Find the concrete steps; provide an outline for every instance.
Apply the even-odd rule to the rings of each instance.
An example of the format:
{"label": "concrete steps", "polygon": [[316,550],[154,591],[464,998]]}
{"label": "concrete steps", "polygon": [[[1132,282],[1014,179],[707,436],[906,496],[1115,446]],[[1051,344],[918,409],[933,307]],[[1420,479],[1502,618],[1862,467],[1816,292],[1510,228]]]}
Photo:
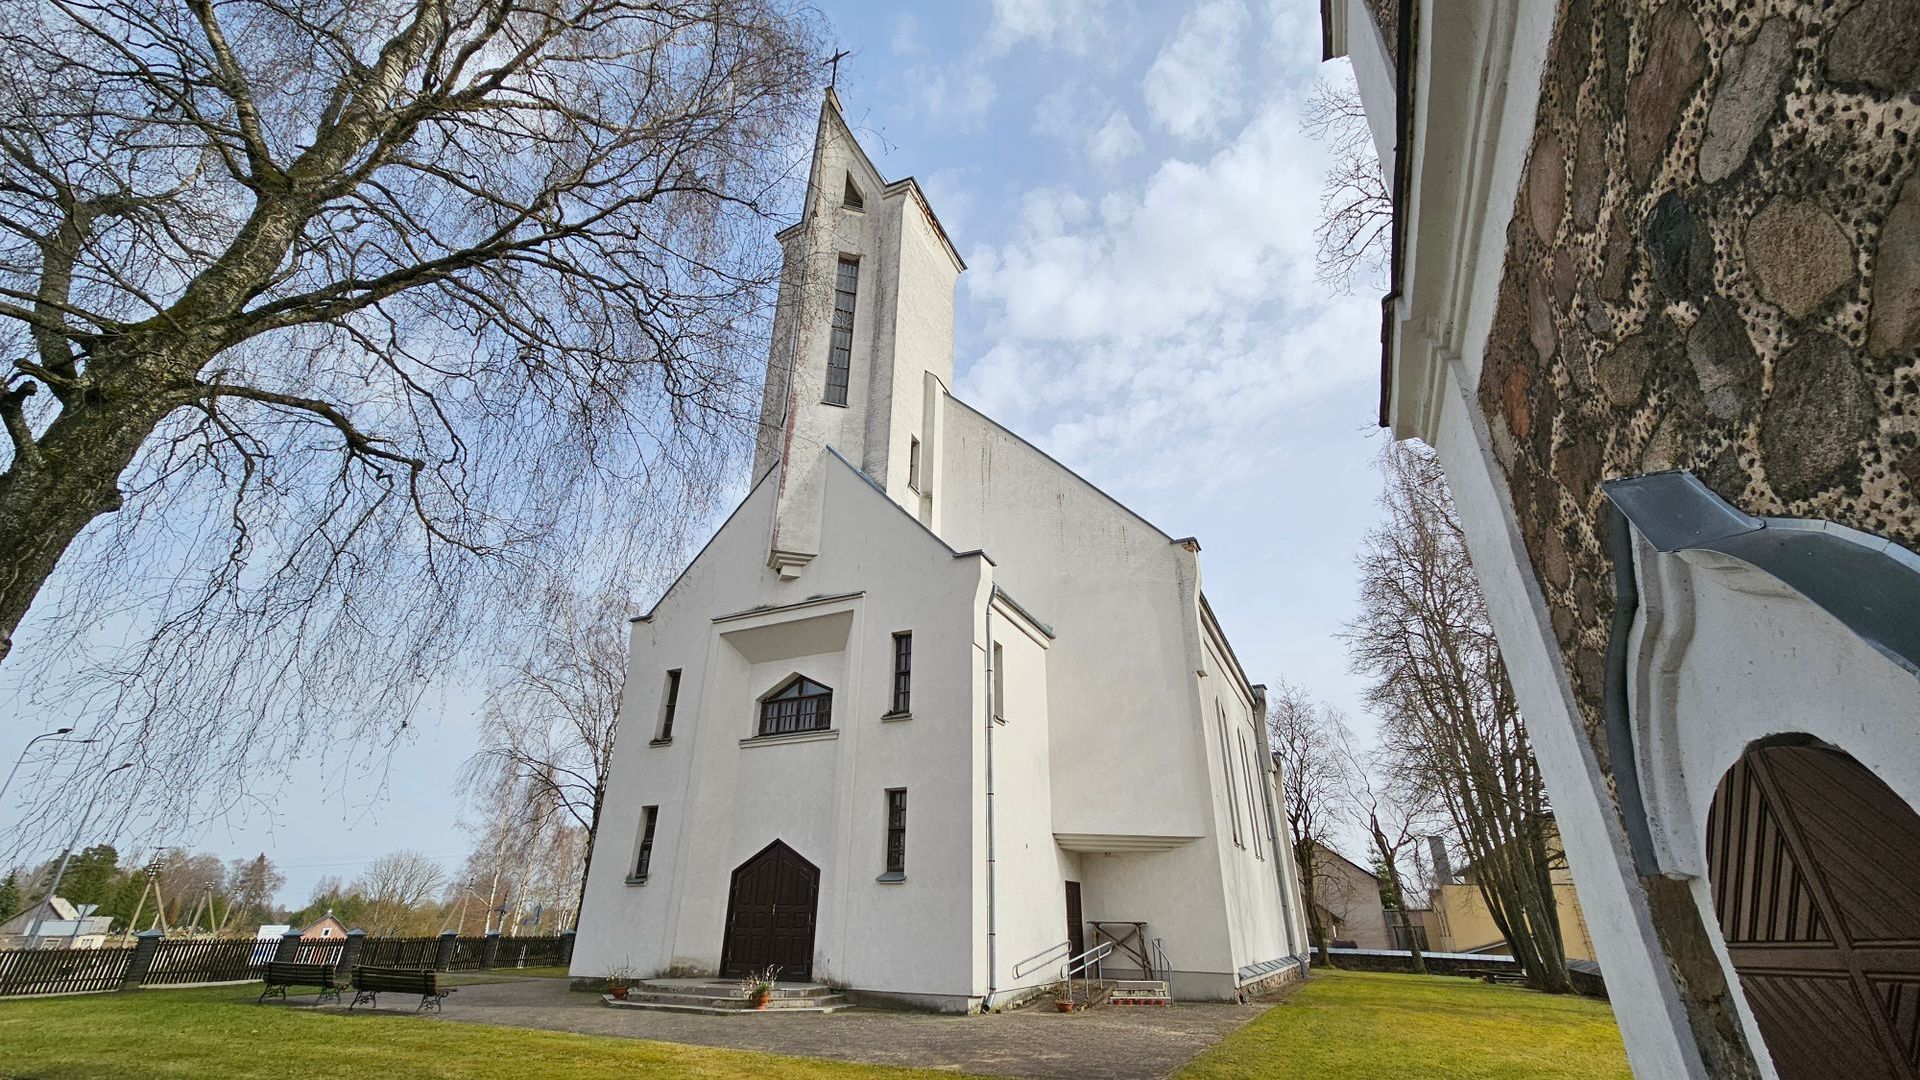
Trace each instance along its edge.
{"label": "concrete steps", "polygon": [[635,983],[624,1000],[616,1000],[609,994],[602,997],[603,1004],[613,1007],[722,1015],[753,1014],[831,1013],[851,1006],[844,996],[823,984],[777,983],[764,1008],[756,1008],[734,980],[662,979]]}
{"label": "concrete steps", "polygon": [[1108,980],[1109,994],[1107,1004],[1117,1007],[1166,1007],[1172,1004],[1169,986],[1165,980]]}

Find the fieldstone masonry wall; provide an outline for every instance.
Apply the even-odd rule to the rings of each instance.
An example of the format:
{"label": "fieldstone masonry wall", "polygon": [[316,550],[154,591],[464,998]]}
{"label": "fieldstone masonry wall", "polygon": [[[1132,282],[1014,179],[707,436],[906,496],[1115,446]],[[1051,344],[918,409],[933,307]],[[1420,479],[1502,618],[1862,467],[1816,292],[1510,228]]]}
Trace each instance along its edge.
{"label": "fieldstone masonry wall", "polygon": [[[1920,549],[1920,182],[1913,175],[1920,120],[1920,0],[1824,1],[1561,0],[1527,171],[1508,232],[1508,256],[1478,394],[1598,761],[1609,769],[1601,724],[1612,568],[1602,548],[1607,510],[1601,479],[1686,467],[1738,508],[1757,514],[1830,519]],[[1707,935],[1681,883],[1644,881],[1703,1049],[1720,1076],[1752,1072]]]}

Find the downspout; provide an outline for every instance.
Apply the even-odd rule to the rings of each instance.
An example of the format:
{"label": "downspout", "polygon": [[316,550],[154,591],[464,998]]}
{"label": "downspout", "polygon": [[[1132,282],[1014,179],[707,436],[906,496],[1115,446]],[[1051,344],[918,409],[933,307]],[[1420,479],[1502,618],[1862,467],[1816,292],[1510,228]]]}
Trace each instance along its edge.
{"label": "downspout", "polygon": [[995,724],[993,713],[995,670],[993,664],[992,602],[990,595],[985,617],[986,634],[985,665],[987,677],[983,711],[986,725],[985,746],[985,788],[987,892],[986,905],[989,964],[989,987],[982,1004],[983,1012],[991,1009],[997,990],[997,956],[995,890],[993,739]]}

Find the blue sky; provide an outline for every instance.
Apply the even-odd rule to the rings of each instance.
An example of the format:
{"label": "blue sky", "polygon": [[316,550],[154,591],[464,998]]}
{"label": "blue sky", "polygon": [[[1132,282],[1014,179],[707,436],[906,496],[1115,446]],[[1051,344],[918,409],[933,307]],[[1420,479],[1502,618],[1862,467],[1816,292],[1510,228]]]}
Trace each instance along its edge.
{"label": "blue sky", "polygon": [[[1313,280],[1312,237],[1324,156],[1299,130],[1299,112],[1316,78],[1344,76],[1344,64],[1321,66],[1315,0],[1204,0],[1197,4],[1116,0],[990,0],[914,5],[821,0],[844,60],[838,86],[849,120],[888,179],[915,175],[969,266],[957,291],[956,391],[1172,534],[1199,537],[1205,590],[1255,680],[1287,679],[1340,706],[1367,728],[1337,634],[1351,615],[1356,592],[1353,552],[1376,517],[1378,302],[1369,285],[1335,296]],[[268,851],[289,877],[281,899],[299,905],[321,875],[350,877],[382,853],[407,846],[457,865],[468,845],[456,826],[455,776],[475,737],[471,697],[451,690],[423,718],[385,776],[296,778],[280,798],[199,835],[168,838],[232,857]]]}

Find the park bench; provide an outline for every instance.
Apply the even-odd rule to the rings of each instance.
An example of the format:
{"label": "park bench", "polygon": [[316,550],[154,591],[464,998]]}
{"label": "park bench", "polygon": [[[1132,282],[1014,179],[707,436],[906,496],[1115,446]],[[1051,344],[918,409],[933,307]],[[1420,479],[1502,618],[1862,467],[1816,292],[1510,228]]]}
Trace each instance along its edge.
{"label": "park bench", "polygon": [[328,963],[275,962],[268,962],[265,975],[266,986],[258,1001],[263,1002],[269,995],[286,999],[288,989],[294,986],[316,986],[321,990],[316,1003],[324,1003],[330,998],[337,1002],[341,993],[335,979],[335,965]]}
{"label": "park bench", "polygon": [[1522,972],[1497,968],[1467,968],[1462,970],[1462,974],[1490,984],[1526,985],[1526,977]]}
{"label": "park bench", "polygon": [[452,988],[444,990],[438,986],[438,972],[425,970],[355,966],[352,972],[352,988],[357,992],[348,1010],[365,1001],[377,1007],[377,995],[382,992],[400,994],[419,994],[421,999],[417,1012],[440,1011],[442,999]]}

